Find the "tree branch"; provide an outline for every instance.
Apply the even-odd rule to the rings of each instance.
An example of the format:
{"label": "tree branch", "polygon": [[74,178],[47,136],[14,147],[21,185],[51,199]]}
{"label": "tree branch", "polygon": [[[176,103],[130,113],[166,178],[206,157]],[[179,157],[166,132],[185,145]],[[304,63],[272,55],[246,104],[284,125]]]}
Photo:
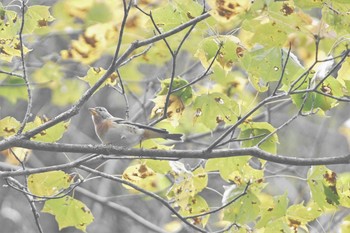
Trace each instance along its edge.
{"label": "tree branch", "polygon": [[128,217],[132,219],[136,222],[148,229],[152,231],[153,232],[164,233],[168,232],[158,226],[148,221],[134,212],[130,209],[126,207],[113,202],[108,200],[108,198],[103,197],[99,196],[92,192],[88,190],[81,187],[76,187],[76,191],[93,200],[103,205],[112,209],[117,212],[122,214],[122,216],[127,218]]}
{"label": "tree branch", "polygon": [[[116,50],[113,59],[109,67],[104,75],[90,88],[85,92],[75,105],[74,105],[69,109],[67,111],[63,112],[49,121],[46,122],[38,127],[23,134],[19,135],[21,139],[28,139],[45,130],[61,122],[69,119],[78,113],[80,109],[85,103],[93,94],[105,81],[109,76],[125,62],[135,49],[148,45],[168,37],[177,33],[211,16],[208,12],[201,15],[167,32],[160,35],[155,36],[151,38],[140,41],[136,41],[130,44],[129,48],[118,58],[117,56],[119,52],[117,48]],[[11,144],[15,138],[11,137],[0,141],[0,148],[9,148]]]}
{"label": "tree branch", "polygon": [[204,230],[191,223],[181,216],[168,202],[158,195],[154,193],[141,188],[134,184],[126,180],[117,177],[113,175],[107,174],[91,168],[84,166],[79,166],[78,168],[95,175],[98,176],[104,177],[104,178],[112,180],[122,184],[127,185],[142,193],[143,193],[156,200],[160,202],[166,207],[177,217],[184,223],[190,227],[200,232],[207,233]]}
{"label": "tree branch", "polygon": [[[135,149],[129,149],[117,147],[111,145],[71,144],[50,143],[36,142],[21,139],[13,142],[12,146],[38,150],[59,152],[82,153],[92,153],[108,155],[116,155],[123,156],[128,155],[137,158],[147,157],[151,158],[155,157],[167,159],[172,158],[182,158],[203,159],[222,158],[242,156],[251,156],[271,162],[281,164],[299,166],[342,164],[349,164],[350,160],[350,154],[341,156],[317,158],[306,158],[307,156],[292,157],[281,155],[275,155],[262,150],[258,147],[254,147],[234,149],[221,149],[209,151],[205,150],[169,150]],[[6,171],[0,172],[0,177],[15,176],[44,172],[50,170],[65,169],[75,167],[91,159],[96,157],[96,155],[92,155],[92,157],[78,160],[65,164],[45,168],[28,169],[24,171]]]}

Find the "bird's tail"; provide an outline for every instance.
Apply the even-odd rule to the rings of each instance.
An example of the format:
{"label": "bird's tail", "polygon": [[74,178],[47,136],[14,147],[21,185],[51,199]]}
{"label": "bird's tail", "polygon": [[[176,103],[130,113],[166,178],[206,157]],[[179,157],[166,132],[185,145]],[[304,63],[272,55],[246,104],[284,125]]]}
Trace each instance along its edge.
{"label": "bird's tail", "polygon": [[150,129],[146,129],[144,133],[144,135],[143,139],[158,138],[169,139],[177,141],[182,141],[182,138],[183,134],[172,134],[165,130],[161,130],[155,129],[157,130]]}
{"label": "bird's tail", "polygon": [[182,141],[183,139],[182,140],[183,134],[171,134],[169,133],[164,136],[166,137],[164,138],[173,140],[178,141]]}

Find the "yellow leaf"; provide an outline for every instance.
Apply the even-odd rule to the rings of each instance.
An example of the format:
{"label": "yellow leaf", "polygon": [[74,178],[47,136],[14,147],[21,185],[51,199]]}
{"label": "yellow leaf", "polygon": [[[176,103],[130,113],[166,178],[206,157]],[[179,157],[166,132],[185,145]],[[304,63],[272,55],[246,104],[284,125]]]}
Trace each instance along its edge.
{"label": "yellow leaf", "polygon": [[65,0],[64,3],[64,11],[69,13],[69,15],[82,19],[84,19],[93,5],[95,1],[93,0]]}
{"label": "yellow leaf", "polygon": [[[209,211],[209,207],[206,201],[202,196],[196,195],[196,196],[188,198],[188,203],[186,207],[181,209],[179,212],[182,216],[189,216],[199,214],[201,214]],[[209,219],[210,215],[203,215],[205,216],[191,218],[191,219],[195,225],[200,225],[204,227],[207,223]]]}
{"label": "yellow leaf", "polygon": [[182,228],[183,230],[183,224],[179,221],[176,220],[172,221],[164,225],[164,227],[163,227],[166,232],[180,232]]}
{"label": "yellow leaf", "polygon": [[[181,98],[175,95],[170,95],[169,102],[166,115],[168,120],[170,121],[173,126],[177,126],[179,123],[179,119],[180,119],[185,108],[184,104],[181,99]],[[156,97],[153,101],[155,104],[154,109],[153,107],[151,117],[158,116],[162,116],[164,113],[164,105],[166,100],[166,96],[165,95],[161,95]]]}
{"label": "yellow leaf", "polygon": [[[90,87],[94,85],[106,72],[107,71],[102,68],[97,68],[91,67],[88,71],[86,76],[85,77],[81,77],[80,79],[88,83]],[[118,77],[116,72],[115,72],[111,74],[105,82],[105,85],[109,85],[114,86],[116,83],[117,77]],[[103,86],[104,85],[100,86],[98,90],[103,87]]]}
{"label": "yellow leaf", "polygon": [[111,46],[117,40],[118,36],[118,30],[116,26],[112,23],[99,23],[89,27],[79,36],[78,40],[73,40],[71,44],[71,48],[68,50],[63,50],[61,53],[63,59],[72,59],[76,61],[80,62],[84,64],[89,64],[99,59],[109,46]]}
{"label": "yellow leaf", "polygon": [[84,203],[69,196],[65,196],[65,197],[57,199],[51,199],[46,201],[44,206],[41,212],[49,213],[55,216],[55,218],[58,224],[59,230],[68,227],[74,227],[81,230],[81,231],[86,232],[86,227],[93,222],[94,218],[90,210]]}
{"label": "yellow leaf", "polygon": [[206,171],[201,167],[197,168],[193,173],[185,168],[184,163],[172,161],[169,163],[172,169],[172,175],[174,176],[175,180],[173,185],[166,196],[170,199],[174,199],[174,205],[179,207],[184,210],[190,205],[191,198],[193,198],[207,186],[208,178]]}
{"label": "yellow leaf", "polygon": [[10,116],[9,116],[7,117],[6,117],[1,120],[0,121],[0,137],[8,137],[13,135],[16,133],[20,126],[20,122],[19,122],[14,118]]}
{"label": "yellow leaf", "polygon": [[[69,120],[68,122],[61,122],[47,129],[42,131],[36,135],[31,138],[35,141],[48,142],[55,142],[59,140],[63,135],[63,134],[67,129],[69,124]],[[33,122],[29,122],[26,126],[24,130],[24,131],[28,131],[33,129],[41,125],[50,119],[36,117]]]}
{"label": "yellow leaf", "polygon": [[34,30],[46,27],[48,26],[49,22],[53,21],[54,19],[51,15],[49,9],[49,7],[47,6],[34,5],[34,6],[29,6],[25,14],[25,16],[24,33],[28,33],[29,34],[33,32]]}
{"label": "yellow leaf", "polygon": [[5,162],[11,164],[15,165],[19,165],[19,163],[24,161],[28,159],[28,157],[30,154],[31,150],[23,148],[13,147],[8,149],[7,149],[0,152],[0,155],[2,155],[7,158],[6,159]]}
{"label": "yellow leaf", "polygon": [[35,174],[30,175],[27,180],[28,184],[28,190],[33,194],[39,196],[46,196],[48,197],[53,196],[59,194],[62,190],[66,189],[71,185],[73,181],[72,176],[62,171],[49,171],[51,172],[47,172]]}
{"label": "yellow leaf", "polygon": [[[145,164],[140,164],[136,165],[133,165],[128,167],[123,173],[122,177],[123,179],[132,183],[143,189],[153,192],[157,192],[163,190],[170,185],[170,181],[167,179],[165,175],[158,173],[155,172]],[[124,187],[130,191],[134,192],[138,192],[133,188],[127,185],[123,185]]]}
{"label": "yellow leaf", "polygon": [[222,22],[228,22],[232,20],[238,15],[243,14],[249,10],[252,3],[252,1],[250,0],[210,0],[208,2],[212,9],[210,12],[211,14],[217,21]]}

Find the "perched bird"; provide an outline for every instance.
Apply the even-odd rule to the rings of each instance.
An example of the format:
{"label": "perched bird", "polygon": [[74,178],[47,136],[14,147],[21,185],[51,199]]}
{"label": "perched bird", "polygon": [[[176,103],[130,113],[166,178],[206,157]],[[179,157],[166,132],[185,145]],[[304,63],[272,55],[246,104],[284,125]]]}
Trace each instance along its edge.
{"label": "perched bird", "polygon": [[131,122],[125,120],[121,118],[114,117],[103,107],[97,107],[93,108],[89,108],[90,113],[91,112],[96,134],[103,144],[110,144],[123,147],[131,147],[141,143],[144,140],[155,138],[160,138],[181,141],[183,134],[170,134],[167,130],[154,128],[149,126]]}

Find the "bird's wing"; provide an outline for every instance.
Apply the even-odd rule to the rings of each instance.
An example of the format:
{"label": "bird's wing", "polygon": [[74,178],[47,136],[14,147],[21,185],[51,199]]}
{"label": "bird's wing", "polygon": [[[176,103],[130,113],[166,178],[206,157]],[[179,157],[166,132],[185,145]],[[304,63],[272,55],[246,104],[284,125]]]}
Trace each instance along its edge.
{"label": "bird's wing", "polygon": [[117,118],[115,117],[114,116],[113,121],[119,124],[123,124],[130,125],[143,129],[151,130],[155,132],[163,134],[167,134],[169,133],[168,131],[164,129],[160,129],[145,125],[128,121],[121,118]]}

